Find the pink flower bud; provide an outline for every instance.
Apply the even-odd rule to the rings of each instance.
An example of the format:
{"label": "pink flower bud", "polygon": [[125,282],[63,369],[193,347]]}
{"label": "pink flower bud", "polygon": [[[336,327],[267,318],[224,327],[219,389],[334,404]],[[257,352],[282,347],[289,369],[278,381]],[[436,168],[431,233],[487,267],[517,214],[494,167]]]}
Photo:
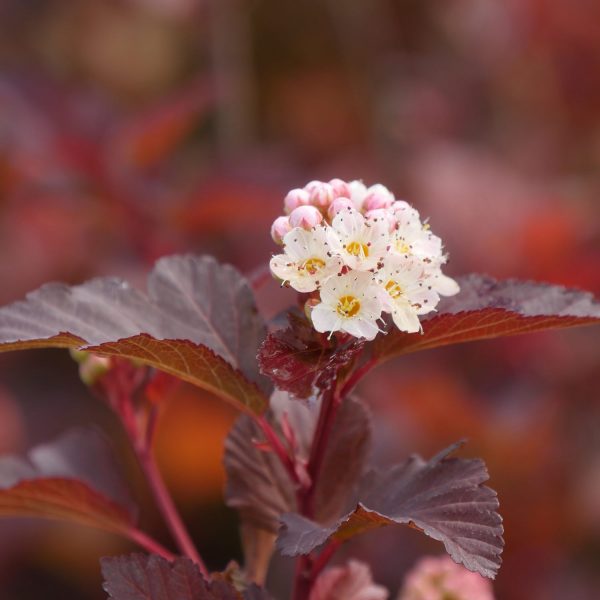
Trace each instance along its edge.
{"label": "pink flower bud", "polygon": [[393,195],[383,186],[376,185],[369,188],[369,189],[364,201],[363,208],[367,211],[391,207],[394,201]]}
{"label": "pink flower bud", "polygon": [[390,597],[388,590],[374,582],[368,565],[356,560],[351,560],[345,565],[332,567],[322,572],[316,580],[310,593],[309,600],[386,600]]}
{"label": "pink flower bud", "polygon": [[354,209],[354,205],[350,199],[346,197],[341,197],[333,200],[328,209],[328,216],[332,221],[336,215],[340,212],[344,210],[350,210]]}
{"label": "pink flower bud", "polygon": [[283,244],[283,238],[292,228],[288,217],[280,216],[273,223],[271,227],[271,236],[276,244]]}
{"label": "pink flower bud", "polygon": [[311,205],[319,207],[328,207],[334,197],[334,189],[330,184],[318,181],[310,181],[305,187],[309,194],[309,201]]}
{"label": "pink flower bud", "polygon": [[101,377],[105,375],[110,370],[111,362],[109,358],[98,356],[88,352],[72,349],[70,351],[71,356],[79,365],[79,374],[81,379],[84,384],[91,387],[97,383]]}
{"label": "pink flower bud", "polygon": [[350,197],[356,209],[360,211],[363,209],[363,205],[367,190],[364,184],[361,181],[355,180],[348,183],[348,186],[350,190]]}
{"label": "pink flower bud", "polygon": [[389,209],[383,208],[370,210],[364,215],[368,220],[374,222],[383,222],[388,224],[388,228],[390,232],[394,230],[396,226],[397,221],[393,213]]}
{"label": "pink flower bud", "polygon": [[351,191],[348,183],[340,179],[335,179],[329,180],[329,185],[333,187],[334,198],[350,198]]}
{"label": "pink flower bud", "polygon": [[296,208],[303,205],[307,205],[309,202],[309,193],[304,189],[297,188],[291,190],[286,196],[284,200],[284,208],[286,213],[289,214]]}
{"label": "pink flower bud", "polygon": [[323,216],[317,208],[313,206],[308,205],[306,206],[301,206],[293,210],[289,217],[289,221],[292,227],[300,227],[308,230],[320,224],[323,219]]}

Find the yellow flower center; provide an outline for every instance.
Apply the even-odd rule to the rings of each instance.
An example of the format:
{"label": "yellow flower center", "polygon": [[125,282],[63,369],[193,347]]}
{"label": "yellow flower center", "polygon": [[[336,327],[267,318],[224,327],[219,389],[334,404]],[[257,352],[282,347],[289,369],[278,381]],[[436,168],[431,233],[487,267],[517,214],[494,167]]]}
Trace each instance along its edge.
{"label": "yellow flower center", "polygon": [[397,241],[396,239],[396,247],[399,253],[404,254],[410,254],[411,250],[409,245],[402,239],[398,239]]}
{"label": "yellow flower center", "polygon": [[355,316],[360,310],[361,305],[359,300],[355,297],[351,295],[347,295],[339,298],[337,308],[336,306],[337,313],[341,316],[345,318],[349,318]]}
{"label": "yellow flower center", "polygon": [[325,266],[325,262],[322,259],[315,257],[307,259],[301,266],[300,269],[306,271],[311,275],[314,275],[321,269]]}
{"label": "yellow flower center", "polygon": [[385,286],[386,290],[393,299],[399,298],[403,293],[402,289],[399,284],[392,280],[389,280]]}
{"label": "yellow flower center", "polygon": [[354,241],[349,243],[346,247],[346,251],[350,254],[357,256],[361,255],[364,257],[369,257],[369,249],[367,245],[359,242]]}

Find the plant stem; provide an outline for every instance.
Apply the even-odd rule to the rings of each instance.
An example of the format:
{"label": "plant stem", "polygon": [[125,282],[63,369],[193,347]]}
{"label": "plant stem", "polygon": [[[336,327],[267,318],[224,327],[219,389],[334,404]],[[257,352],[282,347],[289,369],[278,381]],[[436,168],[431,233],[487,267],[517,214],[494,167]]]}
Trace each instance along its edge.
{"label": "plant stem", "polygon": [[321,467],[326,451],[329,438],[342,398],[335,388],[332,392],[324,395],[312,444],[307,470],[311,479],[311,485],[304,495],[301,509],[303,515],[312,518],[314,515],[314,497]]}
{"label": "plant stem", "polygon": [[296,484],[301,484],[294,462],[289,453],[283,445],[277,434],[267,420],[262,415],[255,418],[256,423],[260,426],[272,449],[278,457],[283,465],[286,469],[292,481]]}
{"label": "plant stem", "polygon": [[[337,412],[343,398],[336,386],[331,392],[324,394],[314,435],[307,469],[312,482],[308,489],[298,491],[298,507],[301,514],[309,518],[314,518],[314,506],[315,494],[319,475]],[[299,557],[296,567],[293,596],[293,600],[307,600],[316,577],[325,566],[337,548],[337,544],[332,544],[324,550],[315,563],[310,555]]]}
{"label": "plant stem", "polygon": [[158,555],[169,561],[173,561],[175,559],[175,555],[158,542],[142,531],[134,528],[126,532],[126,536],[132,541],[136,543],[141,547],[148,551],[149,553]]}
{"label": "plant stem", "polygon": [[156,463],[151,449],[145,447],[137,449],[138,458],[145,474],[156,501],[157,505],[181,552],[196,563],[204,577],[208,579],[210,575],[191,538],[177,510]]}
{"label": "plant stem", "polygon": [[327,544],[318,557],[313,563],[311,572],[310,576],[312,581],[315,581],[318,576],[325,567],[333,555],[337,550],[340,547],[341,543],[339,540],[332,540]]}
{"label": "plant stem", "polygon": [[352,375],[344,384],[340,393],[341,398],[347,397],[362,378],[373,368],[377,365],[377,359],[371,358],[364,364],[352,374]]}
{"label": "plant stem", "polygon": [[300,556],[297,561],[294,576],[293,600],[307,600],[310,593],[313,581],[311,576],[312,566],[312,560],[310,556]]}

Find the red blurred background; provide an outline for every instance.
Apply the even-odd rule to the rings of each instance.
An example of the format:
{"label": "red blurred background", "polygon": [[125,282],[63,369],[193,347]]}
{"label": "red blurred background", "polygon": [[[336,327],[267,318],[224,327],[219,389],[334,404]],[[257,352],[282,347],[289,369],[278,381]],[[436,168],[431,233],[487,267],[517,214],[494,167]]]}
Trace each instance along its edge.
{"label": "red blurred background", "polygon": [[[452,255],[448,273],[485,272],[496,277],[530,278],[600,291],[600,4],[592,0],[308,0],[301,2],[250,0],[2,0],[0,12],[0,302],[7,304],[50,279],[75,283],[97,275],[117,274],[140,284],[156,257],[175,252],[210,253],[248,273],[264,265],[274,250],[268,232],[286,191],[310,180],[337,177],[383,183],[426,215]],[[600,585],[600,330],[592,328],[468,345],[399,360],[370,375],[360,392],[377,413],[375,457],[395,462],[413,450],[429,456],[457,438],[469,437],[466,453],[485,457],[500,497],[506,528],[505,564],[495,585],[498,600],[593,600]],[[159,453],[166,477],[211,568],[223,568],[230,557],[241,559],[234,513],[222,507],[221,442],[236,415],[213,399],[187,386],[172,398],[160,428]],[[55,436],[72,424],[98,423],[124,442],[111,414],[88,395],[65,351],[38,351],[0,357],[0,451],[15,452]],[[132,549],[114,537],[64,525],[0,521],[0,598],[102,599],[97,557]],[[372,562],[377,580],[395,590],[416,556],[441,548],[410,531],[396,529],[367,535],[344,550]],[[144,508],[146,525],[167,540],[129,454],[123,461]],[[261,305],[270,316],[290,298],[269,285],[260,294]],[[276,590],[289,565],[277,562],[272,582]]]}

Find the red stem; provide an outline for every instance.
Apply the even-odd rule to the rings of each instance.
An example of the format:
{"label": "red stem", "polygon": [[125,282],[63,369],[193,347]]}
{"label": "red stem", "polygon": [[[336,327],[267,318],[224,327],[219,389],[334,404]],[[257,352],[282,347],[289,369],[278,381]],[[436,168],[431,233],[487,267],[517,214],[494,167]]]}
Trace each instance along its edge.
{"label": "red stem", "polygon": [[[338,389],[337,384],[332,392],[324,395],[312,444],[310,456],[307,468],[311,481],[310,488],[298,490],[298,507],[301,514],[309,518],[314,518],[314,502],[316,488],[320,471],[338,410],[343,401],[359,382],[378,362],[374,359],[370,359],[352,374],[348,380]],[[309,596],[314,581],[327,564],[340,545],[340,541],[331,541],[315,560],[310,555],[299,557],[296,567],[293,596],[294,600],[306,600]]]}
{"label": "red stem", "polygon": [[373,368],[377,365],[377,359],[371,358],[351,375],[351,376],[344,384],[340,393],[340,397],[343,398],[347,397],[362,378]]}
{"label": "red stem", "polygon": [[209,573],[192,540],[178,512],[157,466],[151,449],[144,447],[136,449],[137,455],[154,496],[158,507],[181,552],[195,562],[206,579],[210,578]]}
{"label": "red stem", "polygon": [[260,426],[272,449],[276,454],[287,471],[293,482],[299,485],[301,484],[295,465],[294,461],[287,450],[286,450],[278,436],[264,416],[259,416],[255,418],[256,423]]}
{"label": "red stem", "polygon": [[149,553],[158,555],[171,562],[175,559],[175,555],[155,540],[142,531],[136,529],[127,530],[126,536],[132,541],[136,543],[141,547],[148,551]]}
{"label": "red stem", "polygon": [[[299,512],[311,519],[314,515],[314,497],[321,467],[336,415],[343,398],[336,386],[331,393],[327,393],[323,397],[316,429],[314,435],[307,469],[311,479],[311,486],[306,490],[299,490],[298,495]],[[328,550],[324,550],[315,563],[310,555],[299,557],[296,568],[293,596],[294,600],[307,600],[316,576],[325,566],[337,548],[337,545]],[[315,571],[315,564],[319,565]]]}
{"label": "red stem", "polygon": [[310,575],[311,581],[314,582],[321,572],[325,567],[333,555],[341,545],[341,542],[338,540],[332,540],[327,544],[318,557],[313,563],[312,568]]}

